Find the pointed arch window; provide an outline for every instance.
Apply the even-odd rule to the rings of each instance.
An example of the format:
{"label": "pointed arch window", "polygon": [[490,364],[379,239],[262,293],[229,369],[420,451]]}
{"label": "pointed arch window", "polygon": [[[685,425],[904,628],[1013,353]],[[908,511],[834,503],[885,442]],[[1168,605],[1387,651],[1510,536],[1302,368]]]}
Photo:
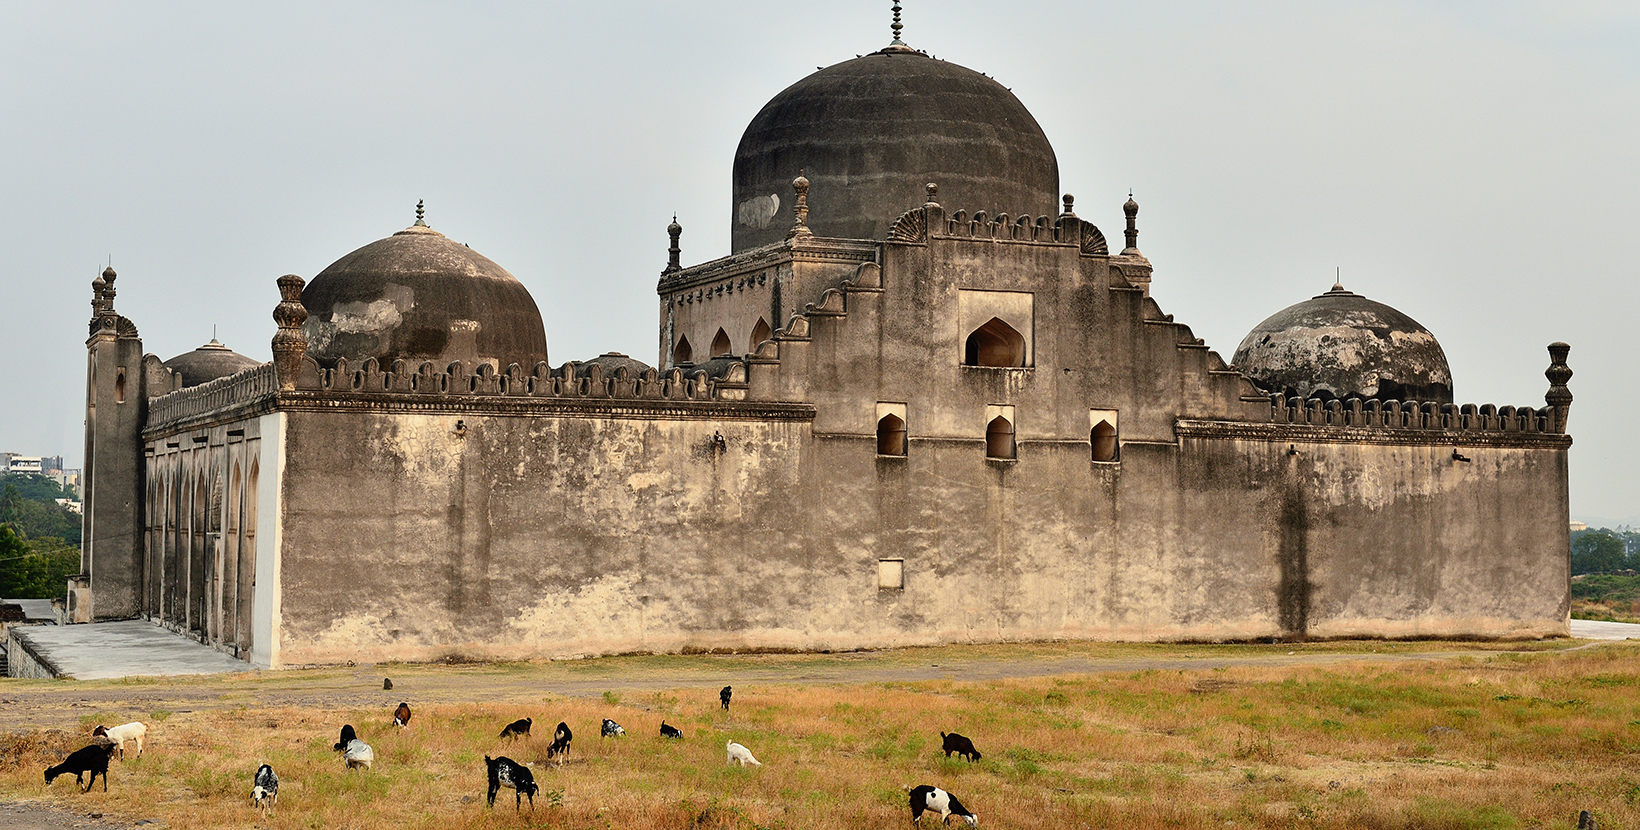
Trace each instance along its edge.
{"label": "pointed arch window", "polygon": [[1118,461],[1119,447],[1117,425],[1117,412],[1113,410],[1090,410],[1090,440],[1092,461],[1105,463]]}
{"label": "pointed arch window", "polygon": [[990,420],[986,428],[986,457],[992,459],[1015,459],[1017,455],[1017,447],[1014,424],[1008,417],[999,414]]}
{"label": "pointed arch window", "polygon": [[987,367],[1024,367],[1026,351],[1024,337],[1011,326],[999,318],[994,317],[968,335],[965,345],[965,365]]}
{"label": "pointed arch window", "polygon": [[726,332],[723,328],[719,328],[712,342],[708,357],[716,357],[732,354],[732,347],[730,339]]}
{"label": "pointed arch window", "polygon": [[748,353],[756,352],[758,345],[772,337],[772,331],[769,325],[765,319],[759,318],[752,331],[749,342]]}
{"label": "pointed arch window", "polygon": [[877,455],[888,457],[903,457],[907,455],[907,440],[906,407],[904,403],[881,403],[877,403]]}
{"label": "pointed arch window", "polygon": [[692,349],[686,335],[680,335],[673,352],[673,364],[675,365],[692,363]]}

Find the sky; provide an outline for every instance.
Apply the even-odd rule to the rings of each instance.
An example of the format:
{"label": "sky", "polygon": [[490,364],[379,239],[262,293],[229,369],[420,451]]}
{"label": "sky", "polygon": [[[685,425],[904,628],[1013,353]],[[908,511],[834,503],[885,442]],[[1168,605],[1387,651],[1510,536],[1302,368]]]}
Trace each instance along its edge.
{"label": "sky", "polygon": [[[743,129],[771,96],[815,70],[889,43],[890,2],[681,2],[107,3],[3,1],[0,34],[0,310],[0,450],[81,460],[89,283],[110,261],[118,272],[116,306],[142,333],[146,350],[168,359],[216,337],[240,353],[268,361],[279,274],[312,277],[347,252],[409,225],[422,198],[429,225],[500,263],[524,283],[542,310],[553,364],[615,351],[657,361],[657,276],[666,262],[666,225],[677,213],[686,265],[729,253],[731,160]],[[1599,525],[1640,524],[1640,448],[1628,421],[1640,413],[1630,335],[1640,284],[1640,4],[1609,2],[1152,2],[905,0],[905,42],[998,79],[1030,109],[1056,149],[1062,190],[1076,194],[1076,212],[1119,240],[1129,189],[1139,203],[1140,247],[1155,267],[1153,297],[1225,358],[1265,316],[1329,289],[1338,274],[1346,288],[1402,310],[1434,333],[1448,355],[1458,402],[1543,406],[1548,342],[1571,343],[1571,516]]]}

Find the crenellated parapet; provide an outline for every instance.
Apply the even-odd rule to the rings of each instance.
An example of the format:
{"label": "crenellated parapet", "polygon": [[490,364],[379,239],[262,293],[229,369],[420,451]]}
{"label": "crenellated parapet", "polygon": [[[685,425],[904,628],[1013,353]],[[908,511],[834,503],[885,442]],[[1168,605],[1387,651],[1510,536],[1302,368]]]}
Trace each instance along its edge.
{"label": "crenellated parapet", "polygon": [[1332,427],[1353,427],[1470,432],[1521,433],[1556,433],[1553,409],[1547,407],[1541,408],[1467,404],[1350,398],[1346,400],[1284,398],[1279,394],[1271,396],[1270,421],[1277,423]]}
{"label": "crenellated parapet", "polygon": [[897,244],[924,245],[931,238],[961,238],[1016,243],[1066,245],[1076,245],[1083,256],[1109,256],[1109,245],[1102,232],[1094,225],[1070,212],[1074,197],[1066,196],[1066,211],[1058,216],[1011,215],[1005,212],[993,215],[983,209],[970,213],[962,208],[948,215],[936,200],[938,185],[930,182],[927,186],[928,200],[924,205],[901,214],[890,226],[886,241]]}
{"label": "crenellated parapet", "polygon": [[731,391],[744,387],[745,367],[737,358],[732,365],[713,372],[703,367],[666,370],[647,369],[637,374],[624,366],[609,374],[601,364],[569,362],[555,369],[542,362],[527,370],[516,363],[499,372],[486,362],[473,367],[459,360],[441,368],[430,362],[413,364],[399,359],[384,367],[371,358],[355,368],[342,358],[334,368],[324,368],[305,356],[295,391],[459,397],[634,399],[701,401],[738,399]]}
{"label": "crenellated parapet", "polygon": [[224,377],[150,398],[148,402],[148,418],[144,431],[146,437],[227,418],[243,417],[250,411],[272,409],[280,388],[278,373],[274,364],[267,363]]}

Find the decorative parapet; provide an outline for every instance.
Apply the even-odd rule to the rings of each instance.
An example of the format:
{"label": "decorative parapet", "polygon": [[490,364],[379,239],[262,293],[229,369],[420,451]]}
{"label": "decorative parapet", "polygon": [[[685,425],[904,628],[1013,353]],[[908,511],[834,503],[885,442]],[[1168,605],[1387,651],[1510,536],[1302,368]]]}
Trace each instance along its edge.
{"label": "decorative parapet", "polygon": [[1359,427],[1427,431],[1555,434],[1555,412],[1549,407],[1542,408],[1446,403],[1351,398],[1347,400],[1334,400],[1287,398],[1277,394],[1271,396],[1270,422],[1274,423],[1332,427]]}
{"label": "decorative parapet", "polygon": [[637,375],[624,365],[609,375],[601,364],[569,362],[555,370],[542,361],[527,371],[517,363],[498,373],[488,362],[472,367],[459,360],[441,369],[430,361],[414,364],[398,359],[385,369],[373,358],[354,369],[342,358],[334,368],[326,369],[304,356],[296,391],[406,394],[440,396],[566,398],[598,398],[709,401],[719,399],[719,386],[744,383],[744,366],[735,360],[735,366],[713,373],[704,368],[661,370],[650,368]]}
{"label": "decorative parapet", "polygon": [[149,399],[145,434],[156,434],[172,430],[180,426],[241,416],[251,411],[272,409],[280,385],[275,364],[269,363],[247,369],[232,375]]}
{"label": "decorative parapet", "polygon": [[1254,421],[1227,421],[1180,419],[1174,425],[1175,436],[1180,439],[1244,440],[1281,444],[1359,444],[1417,446],[1460,446],[1543,449],[1564,449],[1572,445],[1570,436],[1546,432],[1487,430],[1472,428],[1446,428],[1438,426],[1392,427],[1361,425],[1338,426],[1303,423],[1266,423]]}
{"label": "decorative parapet", "polygon": [[928,200],[923,206],[907,211],[890,224],[886,242],[897,244],[925,245],[930,238],[955,238],[978,239],[1000,242],[1064,245],[1076,245],[1083,256],[1109,256],[1108,242],[1097,227],[1069,212],[1070,201],[1067,197],[1067,212],[1056,217],[1046,215],[1038,217],[1023,214],[1016,217],[1003,212],[993,216],[983,209],[970,214],[965,210],[958,210],[948,216],[937,200],[937,184],[927,184]]}

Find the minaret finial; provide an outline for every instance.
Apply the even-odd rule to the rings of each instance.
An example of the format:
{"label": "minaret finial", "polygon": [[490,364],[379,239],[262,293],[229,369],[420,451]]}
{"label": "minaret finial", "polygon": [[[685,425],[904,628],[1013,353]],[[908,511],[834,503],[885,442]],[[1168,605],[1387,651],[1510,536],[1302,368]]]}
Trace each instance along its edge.
{"label": "minaret finial", "polygon": [[901,32],[903,28],[901,21],[901,5],[897,0],[892,5],[893,19],[891,27],[893,35],[893,39],[891,45],[901,46],[905,45],[901,38]]}
{"label": "minaret finial", "polygon": [[679,243],[682,227],[677,221],[675,212],[672,221],[667,228],[670,238],[670,243],[668,259],[668,264],[663,271],[663,274],[669,274],[681,270],[680,258],[681,250]]}
{"label": "minaret finial", "polygon": [[418,199],[416,210],[416,220],[413,226],[420,227],[428,227],[424,220],[424,200]]}

